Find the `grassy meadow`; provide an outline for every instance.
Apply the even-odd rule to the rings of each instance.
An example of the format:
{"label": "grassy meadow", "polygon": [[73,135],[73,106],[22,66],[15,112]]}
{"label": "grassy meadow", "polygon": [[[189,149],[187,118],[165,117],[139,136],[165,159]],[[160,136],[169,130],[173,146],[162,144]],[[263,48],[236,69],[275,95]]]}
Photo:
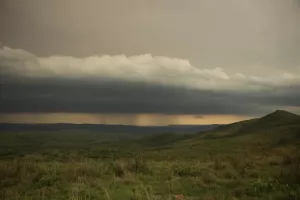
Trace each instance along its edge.
{"label": "grassy meadow", "polygon": [[289,113],[277,112],[262,118],[219,127],[212,131],[192,135],[170,134],[164,134],[132,139],[112,139],[108,140],[94,133],[86,132],[51,132],[1,131],[0,136],[0,199],[7,200],[53,200],[57,199],[70,200],[91,200],[95,199],[116,200],[142,200],[201,199],[205,200],[240,199],[280,199],[285,200],[300,199],[300,117]]}

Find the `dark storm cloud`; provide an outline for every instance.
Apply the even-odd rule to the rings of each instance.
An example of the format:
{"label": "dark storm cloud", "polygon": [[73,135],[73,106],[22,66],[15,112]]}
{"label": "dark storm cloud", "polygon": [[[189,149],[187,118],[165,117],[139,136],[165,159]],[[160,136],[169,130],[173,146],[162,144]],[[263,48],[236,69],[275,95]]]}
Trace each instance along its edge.
{"label": "dark storm cloud", "polygon": [[[98,113],[150,113],[187,114],[204,113],[202,114],[213,113],[226,113],[231,112],[236,113],[240,113],[239,103],[235,101],[234,105],[235,109],[233,111],[232,99],[226,99],[220,94],[216,94],[209,92],[188,90],[179,88],[165,87],[152,85],[134,84],[123,82],[98,83],[96,84],[68,81],[49,80],[49,82],[34,82],[27,84],[2,85],[2,93],[3,97],[1,103],[1,112],[75,112]],[[246,108],[241,110],[245,112]]]}
{"label": "dark storm cloud", "polygon": [[0,68],[1,90],[0,113],[17,113],[21,112],[40,113],[62,112],[67,113],[150,113],[203,115],[208,114],[236,114],[245,115],[269,112],[281,106],[299,106],[300,92],[300,78],[299,74],[284,73],[279,76],[270,75],[266,76],[249,76],[240,73],[230,76],[222,68],[210,69],[199,69],[190,64],[188,60],[165,57],[159,57],[148,55],[139,55],[128,57],[124,55],[108,56],[93,56],[82,58],[55,56],[42,58],[23,50],[6,47],[0,51]]}
{"label": "dark storm cloud", "polygon": [[52,79],[36,81],[7,83],[1,85],[1,94],[2,96],[0,104],[1,112],[9,113],[20,112],[67,112],[90,113],[153,113],[176,114],[259,114],[275,109],[271,106],[299,106],[300,95],[296,89],[288,92],[284,89],[273,96],[272,92],[255,94],[248,93],[246,94],[235,92],[230,93],[226,92],[216,92],[158,85],[152,85],[113,81],[114,82],[101,82],[93,83],[89,81],[54,80]]}

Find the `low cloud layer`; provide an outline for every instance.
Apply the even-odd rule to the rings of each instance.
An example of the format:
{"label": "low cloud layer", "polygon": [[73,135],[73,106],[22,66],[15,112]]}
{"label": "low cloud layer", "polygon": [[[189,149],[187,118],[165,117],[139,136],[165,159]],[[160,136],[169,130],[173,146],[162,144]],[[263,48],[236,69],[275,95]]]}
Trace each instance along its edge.
{"label": "low cloud layer", "polygon": [[31,112],[36,113],[44,112],[97,113],[152,113],[175,114],[193,114],[197,115],[208,114],[233,114],[248,115],[264,113],[279,108],[300,106],[300,74],[287,72],[275,76],[270,70],[269,76],[250,76],[238,72],[230,75],[222,68],[208,69],[193,66],[189,61],[184,59],[159,56],[153,56],[149,54],[132,56],[120,55],[97,55],[81,58],[62,56],[38,57],[24,50],[5,47],[0,50],[0,63],[1,93],[0,112],[5,113]]}

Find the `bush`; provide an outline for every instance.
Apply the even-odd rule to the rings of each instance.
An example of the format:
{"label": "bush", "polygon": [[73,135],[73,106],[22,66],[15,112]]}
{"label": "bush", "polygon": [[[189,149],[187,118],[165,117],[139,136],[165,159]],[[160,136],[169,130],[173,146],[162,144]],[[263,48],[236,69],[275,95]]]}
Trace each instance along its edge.
{"label": "bush", "polygon": [[118,161],[112,164],[114,165],[112,166],[113,170],[115,176],[119,177],[123,177],[125,175],[126,171],[126,163],[123,161]]}
{"label": "bush", "polygon": [[200,168],[194,165],[190,166],[183,166],[179,165],[177,166],[173,169],[173,171],[174,175],[182,177],[186,176],[190,176],[194,177],[201,176],[203,173],[203,169]]}
{"label": "bush", "polygon": [[144,161],[142,157],[136,157],[132,160],[131,160],[128,166],[128,170],[132,172],[136,173],[151,174],[151,171],[146,162]]}
{"label": "bush", "polygon": [[271,191],[276,191],[276,182],[275,182],[272,180],[264,180],[258,179],[257,181],[251,184],[251,188],[249,188],[248,192],[250,195],[259,196],[264,193],[273,192]]}
{"label": "bush", "polygon": [[115,176],[119,177],[123,177],[126,173],[136,173],[151,174],[151,171],[147,164],[143,159],[139,157],[135,157],[134,159],[130,160],[121,160],[117,161],[112,164],[112,168],[115,175]]}

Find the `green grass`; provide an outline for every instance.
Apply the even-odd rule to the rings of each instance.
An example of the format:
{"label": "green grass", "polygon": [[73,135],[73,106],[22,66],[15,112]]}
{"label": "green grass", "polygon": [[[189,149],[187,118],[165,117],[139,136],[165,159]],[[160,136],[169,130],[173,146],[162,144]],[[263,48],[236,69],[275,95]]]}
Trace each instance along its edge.
{"label": "green grass", "polygon": [[300,199],[300,147],[299,142],[300,126],[288,120],[287,125],[273,126],[261,128],[257,127],[247,133],[236,134],[237,128],[231,126],[216,130],[218,133],[227,132],[210,138],[206,136],[217,133],[215,131],[195,136],[180,136],[173,134],[159,135],[142,139],[105,141],[96,134],[85,134],[66,132],[55,133],[13,132],[0,132],[0,199],[7,200],[36,200],[60,199],[81,200],[103,199],[110,200],[126,199],[130,200],[179,199],[277,199],[287,200]]}

